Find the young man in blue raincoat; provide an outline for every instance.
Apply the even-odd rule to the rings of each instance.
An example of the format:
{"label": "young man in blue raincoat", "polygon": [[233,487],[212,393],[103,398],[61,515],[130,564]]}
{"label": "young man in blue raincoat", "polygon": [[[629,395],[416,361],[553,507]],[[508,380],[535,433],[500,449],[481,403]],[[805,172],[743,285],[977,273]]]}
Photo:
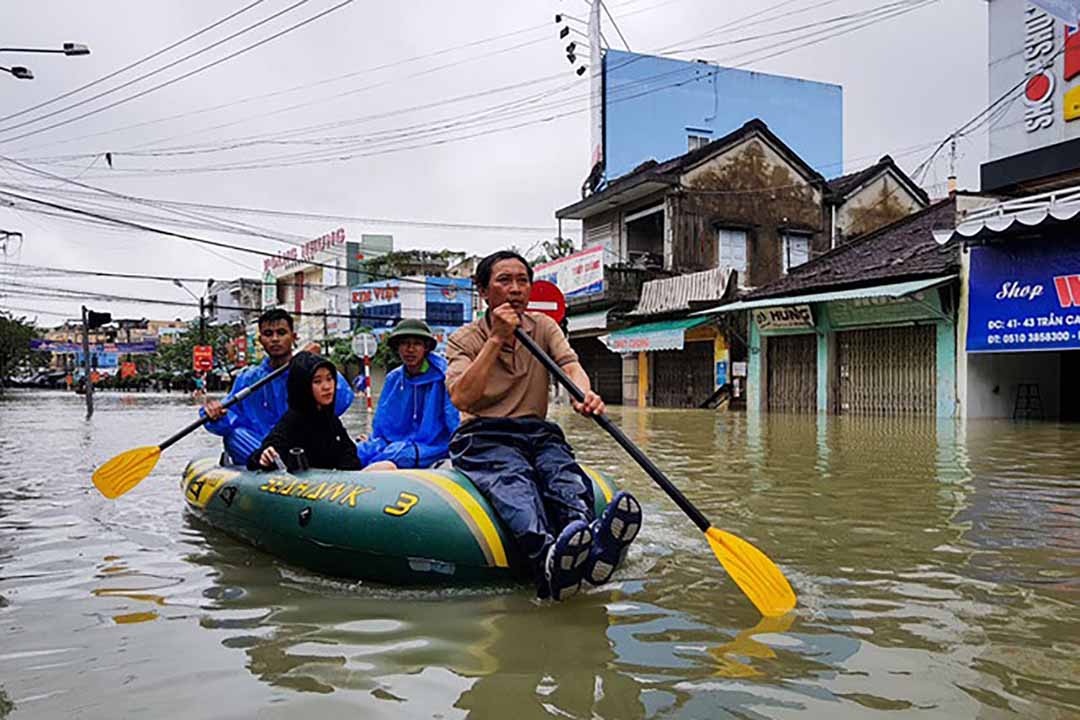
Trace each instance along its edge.
{"label": "young man in blue raincoat", "polygon": [[[251,454],[259,449],[264,439],[284,415],[288,408],[287,392],[289,371],[258,389],[242,402],[227,409],[218,401],[209,401],[203,407],[200,413],[210,417],[211,421],[205,426],[208,431],[224,438],[225,449],[233,464],[246,465]],[[292,317],[284,310],[272,309],[263,313],[258,320],[259,340],[267,356],[259,365],[247,368],[235,379],[229,398],[291,361],[296,340]],[[338,417],[347,411],[354,397],[348,383],[339,373],[337,379],[334,412]]]}
{"label": "young man in blue raincoat", "polygon": [[392,330],[387,340],[392,349],[401,359],[402,365],[389,373],[383,386],[374,418],[371,437],[359,445],[357,454],[365,469],[427,468],[449,457],[449,442],[460,421],[458,410],[452,404],[445,386],[446,360],[432,353],[437,343],[428,325],[421,320],[404,319]]}

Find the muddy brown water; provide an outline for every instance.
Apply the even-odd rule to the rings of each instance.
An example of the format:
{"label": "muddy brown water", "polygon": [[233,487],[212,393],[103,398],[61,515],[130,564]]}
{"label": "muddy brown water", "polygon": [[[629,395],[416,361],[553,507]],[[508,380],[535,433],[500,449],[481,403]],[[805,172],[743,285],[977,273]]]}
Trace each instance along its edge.
{"label": "muddy brown water", "polygon": [[[298,718],[345,714],[368,718],[772,718],[817,717],[1080,718],[1080,426],[1000,422],[968,423],[867,418],[762,417],[707,412],[613,409],[612,416],[718,526],[754,542],[784,569],[800,598],[797,611],[783,620],[763,620],[726,576],[696,529],[606,435],[563,409],[554,412],[582,458],[619,479],[646,506],[645,528],[614,583],[559,605],[537,604],[525,588],[409,590],[331,580],[281,563],[187,517],[176,484],[187,459],[216,450],[215,438],[201,432],[166,452],[153,475],[117,502],[100,498],[88,480],[94,465],[127,448],[162,440],[193,417],[191,404],[179,396],[98,394],[95,418],[87,423],[79,397],[65,393],[17,391],[0,400],[0,718]],[[345,420],[357,432],[367,427],[368,416],[354,407]]]}

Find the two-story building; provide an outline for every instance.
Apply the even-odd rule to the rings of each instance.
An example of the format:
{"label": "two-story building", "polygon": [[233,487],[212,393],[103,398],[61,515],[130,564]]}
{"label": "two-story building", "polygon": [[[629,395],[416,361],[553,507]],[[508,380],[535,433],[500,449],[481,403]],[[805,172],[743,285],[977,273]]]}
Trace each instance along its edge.
{"label": "two-story building", "polygon": [[216,325],[247,325],[255,320],[261,312],[262,284],[260,280],[247,278],[237,278],[229,281],[220,281],[212,283],[207,292],[209,303],[207,322]]}
{"label": "two-story building", "polygon": [[[849,238],[927,204],[926,195],[887,157],[865,170],[829,182],[759,120],[753,120],[725,136],[663,163],[649,161],[584,199],[557,211],[557,219],[580,219],[583,224],[583,253],[602,246],[604,261],[600,292],[578,297],[568,294],[570,336],[587,371],[598,380],[606,401],[645,406],[697,407],[709,401],[719,388],[732,384],[736,400],[744,391],[743,379],[732,375],[733,367],[746,365],[745,318],[691,316],[691,312],[735,298],[753,288],[773,282],[795,268]],[[621,397],[612,397],[610,376],[620,377]],[[586,343],[585,333],[598,337]]]}

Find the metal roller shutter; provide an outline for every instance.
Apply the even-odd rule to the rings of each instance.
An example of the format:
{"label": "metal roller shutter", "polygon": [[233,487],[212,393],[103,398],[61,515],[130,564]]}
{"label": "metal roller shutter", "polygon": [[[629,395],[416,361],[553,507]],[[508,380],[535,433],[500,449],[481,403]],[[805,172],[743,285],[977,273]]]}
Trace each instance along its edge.
{"label": "metal roller shutter", "polygon": [[782,412],[817,413],[817,334],[798,334],[794,335],[772,336],[767,339],[767,406],[769,411]]}
{"label": "metal roller shutter", "polygon": [[837,333],[837,388],[836,411],[841,414],[888,414],[933,415],[936,409],[936,329],[933,325],[852,330]]}

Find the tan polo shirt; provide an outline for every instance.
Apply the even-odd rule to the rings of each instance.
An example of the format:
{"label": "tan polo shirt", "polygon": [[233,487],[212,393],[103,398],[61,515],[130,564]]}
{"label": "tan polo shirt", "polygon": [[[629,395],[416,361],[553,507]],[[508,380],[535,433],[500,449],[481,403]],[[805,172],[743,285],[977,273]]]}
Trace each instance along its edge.
{"label": "tan polo shirt", "polygon": [[[471,408],[460,408],[462,424],[478,417],[495,418],[535,417],[547,419],[549,377],[546,368],[519,342],[502,346],[484,390],[483,396]],[[446,374],[446,385],[450,391],[479,354],[492,332],[484,316],[454,332],[447,342],[448,368]],[[555,321],[546,315],[538,313],[524,313],[521,328],[561,367],[577,362],[578,357]]]}

